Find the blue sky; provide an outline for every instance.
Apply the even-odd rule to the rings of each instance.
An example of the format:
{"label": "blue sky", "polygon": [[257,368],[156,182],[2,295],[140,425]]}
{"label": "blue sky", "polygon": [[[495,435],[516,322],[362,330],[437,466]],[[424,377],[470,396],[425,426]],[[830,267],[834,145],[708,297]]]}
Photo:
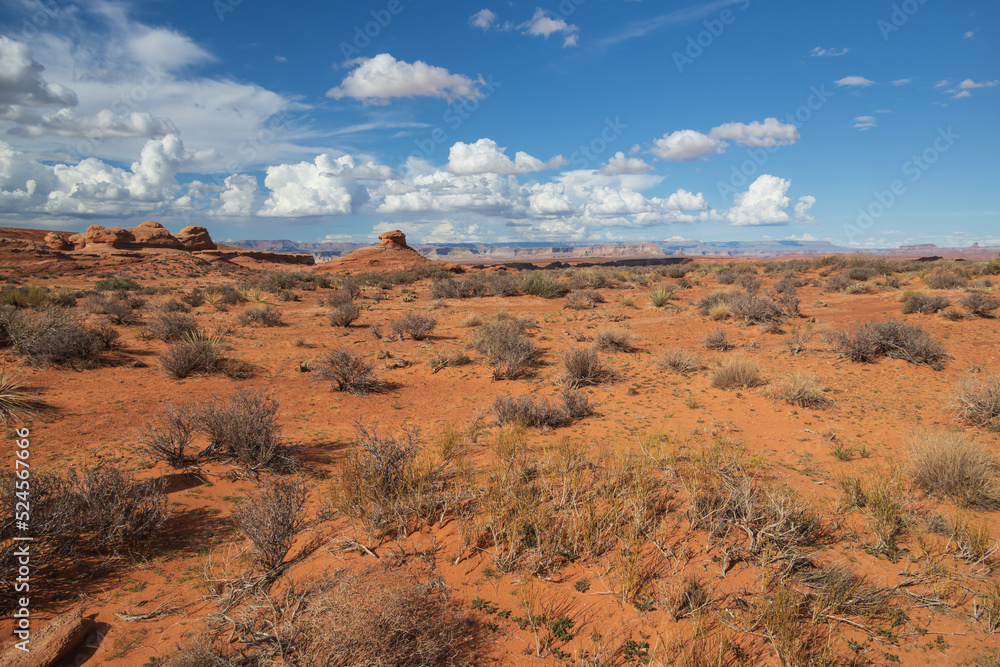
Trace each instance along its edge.
{"label": "blue sky", "polygon": [[997,196],[1000,94],[1000,6],[996,2],[923,0],[846,2],[566,0],[547,2],[301,2],[283,6],[251,0],[144,2],[10,0],[0,13],[0,225],[77,230],[92,224],[127,227],[154,218],[170,228],[203,224],[219,239],[369,240],[383,231],[400,227],[415,241],[442,242],[816,239],[862,248],[926,242],[951,245],[1000,242],[1000,200]]}

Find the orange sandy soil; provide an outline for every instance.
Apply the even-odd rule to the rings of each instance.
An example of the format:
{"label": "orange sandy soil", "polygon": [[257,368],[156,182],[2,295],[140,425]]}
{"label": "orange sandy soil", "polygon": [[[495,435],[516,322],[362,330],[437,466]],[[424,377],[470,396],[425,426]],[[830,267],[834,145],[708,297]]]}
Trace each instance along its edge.
{"label": "orange sandy soil", "polygon": [[[942,372],[892,359],[869,365],[844,362],[818,334],[801,355],[789,355],[785,336],[730,321],[721,323],[740,349],[718,353],[701,348],[702,336],[718,327],[689,305],[720,287],[713,276],[692,275],[698,282],[661,311],[649,306],[648,287],[599,290],[607,302],[591,310],[565,310],[565,300],[524,296],[431,302],[428,281],[392,289],[379,304],[364,290],[361,318],[348,329],[330,327],[322,301],[331,290],[297,291],[302,301],[274,303],[287,324],[272,328],[235,327],[239,305],[222,314],[207,304],[193,310],[202,329],[233,326],[225,355],[255,364],[258,373],[243,382],[216,376],[171,380],[158,368],[157,356],[167,345],[139,338],[138,327],[120,327],[125,348],[100,367],[83,371],[31,367],[8,348],[0,356],[59,413],[30,421],[32,465],[55,472],[95,462],[96,457],[120,457],[143,477],[167,476],[171,520],[148,556],[136,562],[80,563],[77,580],[55,594],[34,580],[44,600],[31,609],[36,623],[77,604],[96,619],[101,632],[84,654],[86,664],[141,665],[202,634],[206,617],[216,611],[202,578],[207,566],[244,546],[228,519],[237,500],[253,488],[253,482],[232,479],[223,465],[203,469],[204,483],[183,478],[151,460],[137,444],[137,430],[165,404],[201,404],[249,386],[267,388],[279,402],[284,437],[304,447],[304,472],[313,485],[309,506],[312,514],[327,500],[339,462],[354,445],[356,421],[393,433],[416,426],[428,450],[448,425],[464,428],[483,414],[486,431],[469,453],[473,467],[493,462],[489,444],[498,429],[488,411],[497,394],[557,395],[561,350],[584,347],[601,326],[627,327],[639,347],[634,353],[600,354],[621,376],[620,382],[584,389],[597,406],[597,414],[557,430],[528,429],[526,437],[533,456],[544,461],[564,437],[583,444],[591,452],[637,452],[644,437],[667,436],[662,441],[695,449],[723,436],[740,442],[761,462],[760,476],[792,487],[819,506],[835,537],[816,552],[818,561],[847,565],[874,583],[941,599],[937,605],[925,606],[903,593],[895,603],[906,615],[889,640],[845,622],[828,621],[838,653],[851,656],[845,640],[859,643],[871,664],[961,664],[996,649],[1000,642],[971,617],[973,604],[996,578],[989,564],[972,565],[953,556],[954,543],[925,529],[924,518],[956,515],[955,505],[906,490],[913,526],[899,540],[906,551],[896,564],[865,552],[874,539],[859,511],[840,511],[838,478],[905,464],[909,437],[918,430],[955,427],[948,406],[954,385],[974,368],[1000,373],[999,320],[899,314],[899,290],[870,295],[820,294],[820,287],[799,287],[803,316],[784,325],[821,332],[873,318],[893,317],[918,325],[943,343],[954,357]],[[331,568],[374,566],[372,555],[345,547],[345,537],[365,544],[382,562],[423,559],[445,583],[448,596],[467,610],[476,598],[518,615],[527,589],[573,621],[570,640],[554,642],[569,664],[587,664],[583,655],[618,652],[613,664],[625,664],[625,640],[647,641],[654,663],[669,664],[669,647],[692,635],[692,620],[672,621],[657,603],[645,612],[619,599],[618,547],[596,561],[568,563],[543,579],[517,573],[487,577],[491,550],[463,550],[458,523],[452,518],[399,539],[370,537],[341,517],[329,516],[314,528],[327,542],[290,572],[296,579]],[[687,527],[685,494],[676,480],[666,482],[675,494],[661,531],[674,556],[662,556],[649,544],[646,564],[658,574],[647,594],[687,573],[697,573],[713,587],[713,607],[724,620],[735,599],[761,592],[761,569],[752,563],[738,563],[722,575],[719,550],[704,532]],[[488,368],[480,362],[432,373],[428,361],[436,352],[464,350],[473,330],[458,325],[470,312],[489,316],[500,310],[538,320],[531,337],[545,352],[533,378],[493,382]],[[710,369],[721,360],[741,354],[756,359],[773,385],[791,373],[818,373],[834,406],[824,409],[797,408],[769,395],[771,387],[729,392],[710,387]],[[373,361],[381,350],[412,365],[378,371],[394,388],[386,393],[361,396],[333,392],[312,374],[299,372],[300,362],[314,362],[332,347],[345,347]],[[564,664],[550,654],[536,657],[534,637],[510,620],[476,610],[483,623],[493,623],[481,656],[484,664]],[[431,313],[439,324],[426,342],[376,340],[368,329],[410,312]],[[177,298],[195,287],[238,282],[242,276],[164,274],[129,265],[126,272],[144,286],[173,286]],[[687,377],[656,368],[653,355],[673,346],[698,353],[710,368]],[[735,633],[715,622],[713,628],[745,643],[749,664],[779,664],[759,635]],[[833,432],[843,444],[869,456],[838,461],[824,435]],[[31,283],[85,289],[97,278],[62,276]],[[938,579],[912,585],[907,575],[939,561]],[[115,613],[143,613],[160,607],[169,613],[147,621],[123,621]],[[991,524],[994,538],[1000,537],[996,512],[966,512]],[[1000,436],[980,431],[975,435],[1000,454]],[[0,450],[10,462],[14,436],[8,427]],[[10,643],[12,621],[2,620],[0,634]],[[584,594],[573,586],[584,577],[592,583]],[[401,294],[412,287],[418,299],[405,303]],[[910,289],[922,289],[922,282],[910,273]],[[739,629],[745,618],[734,614],[731,627]],[[935,291],[957,300],[962,291]],[[761,274],[766,288],[778,277]]]}

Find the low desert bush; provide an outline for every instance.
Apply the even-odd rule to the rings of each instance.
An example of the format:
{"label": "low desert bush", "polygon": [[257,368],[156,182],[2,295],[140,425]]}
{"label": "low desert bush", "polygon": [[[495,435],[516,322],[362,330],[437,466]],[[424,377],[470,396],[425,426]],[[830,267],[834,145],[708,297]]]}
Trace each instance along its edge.
{"label": "low desert bush", "polygon": [[720,328],[705,335],[703,339],[703,345],[708,349],[724,351],[734,348],[732,344],[728,339],[726,331]]}
{"label": "low desert bush", "polygon": [[196,333],[197,329],[196,320],[190,315],[177,312],[161,312],[148,319],[140,331],[140,335],[145,339],[157,339],[169,342],[180,340],[186,335],[190,336]]}
{"label": "low desert bush", "polygon": [[546,298],[557,298],[563,296],[570,291],[569,286],[559,280],[553,273],[542,271],[532,271],[524,274],[521,278],[520,283],[521,290],[525,293]]}
{"label": "low desert bush", "polygon": [[912,293],[907,295],[901,309],[903,314],[911,314],[915,313],[926,314],[932,314],[945,309],[950,305],[950,301],[947,297],[939,296],[934,296],[917,293]]}
{"label": "low desert bush", "polygon": [[967,379],[960,384],[954,394],[952,406],[955,415],[958,420],[967,424],[1000,432],[1000,376],[992,376],[982,379]]}
{"label": "low desert bush", "polygon": [[322,379],[330,382],[332,389],[358,395],[366,395],[370,393],[382,391],[386,386],[385,382],[378,379],[375,373],[374,365],[366,361],[361,357],[341,347],[330,351],[317,365],[318,376]]}
{"label": "low desert bush", "polygon": [[3,314],[0,326],[15,349],[34,363],[66,365],[85,368],[94,366],[98,361],[102,352],[113,347],[117,342],[118,333],[108,327],[109,331],[87,327],[73,314],[59,307],[50,307],[29,312],[15,311]]}
{"label": "low desert bush", "polygon": [[954,272],[945,272],[928,276],[925,279],[925,283],[932,289],[952,289],[964,287],[968,282],[966,278]]}
{"label": "low desert bush", "polygon": [[829,277],[822,290],[824,293],[844,291],[852,285],[855,282],[843,274],[836,274]]}
{"label": "low desert bush", "polygon": [[273,572],[280,568],[296,537],[308,524],[303,511],[309,492],[308,485],[300,478],[274,479],[265,482],[257,492],[250,494],[238,503],[232,514],[233,522],[252,544],[254,562],[258,569],[266,573]]}
{"label": "low desert bush", "polygon": [[10,305],[19,308],[38,308],[47,305],[50,301],[52,296],[49,289],[40,286],[32,285],[19,287],[5,286],[0,292],[0,304]]}
{"label": "low desert bush", "polygon": [[413,313],[409,313],[403,317],[392,321],[390,326],[394,335],[400,340],[403,340],[404,336],[408,336],[414,340],[419,341],[427,339],[436,326],[437,321],[434,317]]}
{"label": "low desert bush", "polygon": [[558,399],[554,401],[529,395],[519,396],[502,395],[496,397],[492,409],[499,425],[515,425],[541,427],[557,427],[566,425],[593,413],[593,408],[585,395],[580,392],[564,389]]}
{"label": "low desert bush", "polygon": [[198,413],[189,407],[178,408],[169,404],[163,411],[151,419],[140,431],[139,441],[153,458],[165,462],[172,468],[183,470],[196,465],[201,458],[198,452],[192,450],[193,441],[198,429]]}
{"label": "low desert bush", "polygon": [[100,280],[95,283],[94,288],[99,291],[137,291],[141,289],[140,285],[130,278],[123,276],[115,276]]}
{"label": "low desert bush", "polygon": [[829,333],[829,339],[841,356],[855,362],[872,363],[882,356],[904,360],[914,364],[926,364],[935,370],[942,370],[946,360],[951,357],[945,350],[942,344],[934,340],[920,328],[893,320],[879,321],[871,320],[858,327],[833,332]]}
{"label": "low desert bush", "polygon": [[631,352],[636,349],[631,335],[626,329],[620,328],[602,328],[595,333],[593,344],[596,349],[608,352]]}
{"label": "low desert bush", "polygon": [[615,380],[615,374],[613,370],[605,365],[593,349],[573,349],[562,353],[563,372],[562,381],[566,386],[574,389],[583,386],[594,385]]}
{"label": "low desert bush", "polygon": [[221,361],[218,349],[218,340],[210,337],[194,335],[187,335],[181,340],[171,343],[168,347],[159,357],[161,367],[172,379],[183,379],[197,373],[210,374],[218,370]]}
{"label": "low desert bush", "polygon": [[160,480],[136,480],[132,472],[116,465],[102,463],[84,472],[71,471],[68,482],[77,503],[77,520],[66,528],[77,532],[86,549],[104,554],[124,555],[144,550],[158,534],[169,516],[166,499]]}
{"label": "low desert bush", "polygon": [[734,315],[744,319],[746,324],[763,324],[780,320],[784,314],[781,307],[768,299],[747,294],[737,294],[728,300],[727,304]]}
{"label": "low desert bush", "polygon": [[737,358],[723,362],[712,374],[710,382],[713,387],[721,389],[729,389],[752,388],[760,386],[766,383],[756,362],[743,358]]}
{"label": "low desert bush", "polygon": [[331,326],[348,327],[360,317],[360,309],[352,300],[344,301],[332,306],[328,315]]}
{"label": "low desert bush", "polygon": [[815,408],[822,408],[831,404],[824,394],[824,390],[817,377],[803,374],[793,374],[780,383],[776,390],[776,395],[787,402],[800,407]]}
{"label": "low desert bush", "polygon": [[493,370],[493,379],[515,379],[524,375],[538,357],[540,349],[525,335],[523,323],[509,319],[498,319],[491,322],[486,322],[476,328],[473,339],[473,346],[479,354],[483,355],[485,361]]}
{"label": "low desert bush", "polygon": [[656,360],[656,365],[663,370],[671,370],[675,372],[686,374],[695,372],[705,367],[697,355],[681,348],[672,348],[663,352]]}
{"label": "low desert bush", "polygon": [[224,400],[211,403],[199,412],[201,427],[209,436],[209,444],[201,455],[229,460],[246,472],[255,473],[266,470],[284,472],[294,469],[297,464],[294,450],[284,442],[277,420],[278,402],[262,390],[244,389]]}
{"label": "low desert bush", "polygon": [[249,647],[244,658],[220,658],[222,651],[201,651],[199,655],[209,657],[207,662],[190,663],[182,667],[229,667],[237,665],[261,665],[284,661],[282,656],[295,655],[295,665],[366,665],[382,667],[457,667],[474,664],[483,651],[479,648],[477,627],[472,617],[438,591],[438,586],[420,583],[402,575],[398,569],[373,569],[360,572],[344,570],[331,572],[301,586],[282,598],[258,600],[239,621],[233,621],[230,639]]}
{"label": "low desert bush", "polygon": [[255,303],[249,305],[237,315],[237,323],[242,326],[257,326],[270,327],[279,326],[283,324],[281,313],[274,306],[264,303]]}
{"label": "low desert bush", "polygon": [[980,293],[972,293],[960,300],[961,305],[967,309],[970,314],[982,317],[991,317],[994,311],[1000,308],[1000,299],[992,296]]}
{"label": "low desert bush", "polygon": [[915,438],[910,445],[911,463],[911,473],[915,484],[929,493],[947,496],[962,506],[989,509],[1000,506],[1000,486],[997,482],[997,476],[1000,471],[1000,463],[988,448],[965,434],[958,432],[937,432],[922,434]]}

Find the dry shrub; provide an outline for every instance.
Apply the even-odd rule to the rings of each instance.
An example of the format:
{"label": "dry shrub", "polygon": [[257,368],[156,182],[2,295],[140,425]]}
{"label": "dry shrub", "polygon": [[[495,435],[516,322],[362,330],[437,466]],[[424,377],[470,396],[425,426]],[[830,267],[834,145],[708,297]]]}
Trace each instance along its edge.
{"label": "dry shrub", "polygon": [[87,549],[100,553],[122,555],[142,551],[159,533],[170,514],[160,480],[137,481],[131,471],[102,462],[86,472],[71,471],[68,481],[77,502],[78,521],[66,529],[77,531]]}
{"label": "dry shrub", "polygon": [[968,282],[966,278],[954,272],[946,272],[925,277],[926,284],[932,289],[951,289],[964,287]]}
{"label": "dry shrub", "polygon": [[569,387],[575,389],[582,386],[593,385],[613,381],[616,376],[615,372],[604,364],[593,349],[574,349],[562,353],[562,361],[564,370],[562,382]]}
{"label": "dry shrub", "polygon": [[806,594],[797,590],[791,578],[778,579],[762,597],[755,611],[752,628],[767,640],[781,665],[794,666],[805,665],[830,666],[842,663],[833,648],[830,625],[815,617]]}
{"label": "dry shrub", "polygon": [[945,309],[950,305],[950,300],[942,296],[934,296],[917,293],[912,293],[907,295],[903,303],[901,310],[903,314],[911,314],[915,313],[926,314],[932,314]]}
{"label": "dry shrub", "polygon": [[492,409],[499,425],[516,424],[514,425],[541,427],[557,427],[567,425],[574,421],[593,414],[593,409],[587,397],[583,393],[563,389],[558,400],[552,401],[541,397],[500,395],[496,397]]}
{"label": "dry shrub", "polygon": [[727,303],[734,316],[743,318],[746,324],[764,324],[781,320],[784,315],[782,308],[768,299],[739,293],[732,296]]}
{"label": "dry shrub", "polygon": [[471,358],[462,352],[438,352],[428,363],[432,369],[432,373],[436,373],[447,367],[454,367],[467,365],[471,363]]}
{"label": "dry shrub", "polygon": [[185,469],[194,466],[201,458],[198,452],[192,452],[191,447],[198,428],[198,414],[189,407],[178,408],[169,404],[163,411],[148,422],[140,432],[139,441],[154,459],[163,461],[174,469]]}
{"label": "dry shrub", "polygon": [[912,476],[915,484],[927,492],[951,497],[957,503],[963,506],[990,509],[1000,505],[1000,486],[997,482],[997,475],[1000,470],[1000,463],[987,447],[960,432],[938,432],[922,434],[914,439],[910,447]]}
{"label": "dry shrub", "polygon": [[671,370],[675,372],[686,374],[696,372],[704,368],[704,365],[696,354],[680,348],[672,348],[665,351],[657,357],[655,362],[658,367],[663,370]]}
{"label": "dry shrub", "polygon": [[433,330],[437,323],[436,319],[430,316],[410,313],[400,319],[391,321],[391,328],[394,334],[399,340],[403,340],[404,336],[408,336],[414,340],[419,341],[425,340]]}
{"label": "dry shrub", "polygon": [[953,399],[952,408],[957,419],[965,423],[994,431],[1000,431],[1000,376],[991,376],[983,379],[968,379],[962,382],[956,390]]}
{"label": "dry shrub", "polygon": [[777,396],[791,404],[801,407],[810,408],[822,408],[830,405],[830,401],[826,398],[823,387],[820,383],[818,377],[802,374],[794,374],[785,379],[779,386],[776,391]]}
{"label": "dry shrub", "polygon": [[717,368],[710,378],[710,382],[713,387],[720,389],[729,389],[752,388],[764,385],[766,381],[763,377],[757,363],[750,359],[740,358],[725,361]]}
{"label": "dry shrub", "polygon": [[732,311],[727,303],[717,303],[708,310],[707,315],[712,321],[722,321],[727,319],[732,315]]}
{"label": "dry shrub", "polygon": [[183,313],[173,312],[160,312],[148,320],[139,332],[144,339],[157,339],[169,342],[179,340],[185,336],[194,334],[197,330],[196,320],[191,316]]}
{"label": "dry shrub", "polygon": [[626,329],[620,328],[603,328],[598,330],[594,337],[594,345],[597,349],[608,352],[631,352],[636,349],[631,335]]}
{"label": "dry shrub", "polygon": [[[473,664],[481,653],[475,621],[456,604],[448,601],[437,585],[420,583],[404,575],[397,569],[380,568],[357,572],[342,570],[325,573],[319,578],[300,587],[291,584],[283,595],[261,595],[237,619],[230,619],[229,638],[247,647],[239,664],[256,665],[283,663],[302,665],[350,665],[378,667],[455,667]],[[227,667],[235,661],[219,662],[213,650],[206,665]]]}
{"label": "dry shrub", "polygon": [[539,348],[525,335],[523,323],[508,319],[498,319],[492,322],[486,322],[476,328],[473,340],[473,346],[484,358],[487,364],[493,368],[493,379],[515,379],[522,376],[535,361],[539,354]]}
{"label": "dry shrub", "polygon": [[695,575],[689,575],[679,582],[675,581],[660,588],[660,604],[673,620],[677,621],[696,614],[710,605],[712,601],[712,590],[702,579]]}
{"label": "dry shrub", "polygon": [[786,341],[789,352],[793,355],[797,355],[806,350],[808,344],[814,336],[815,332],[798,329],[791,333]]}
{"label": "dry shrub", "polygon": [[378,379],[375,373],[374,365],[366,361],[361,357],[341,347],[330,351],[317,365],[317,369],[319,377],[331,383],[331,388],[337,391],[344,391],[356,395],[366,395],[370,393],[382,391],[386,387],[386,383]]}
{"label": "dry shrub", "polygon": [[708,349],[723,351],[732,349],[733,345],[728,339],[726,331],[720,328],[705,335],[703,339],[703,345]]}
{"label": "dry shrub", "polygon": [[942,370],[946,361],[950,356],[939,342],[934,340],[918,327],[891,320],[881,321],[871,320],[858,327],[830,332],[829,340],[841,356],[855,362],[872,363],[882,356],[904,360],[914,364],[926,364],[935,370]]}
{"label": "dry shrub", "polygon": [[214,373],[218,368],[220,362],[217,345],[214,341],[193,337],[188,337],[172,344],[159,356],[161,367],[171,378],[178,379],[186,378],[195,373]]}
{"label": "dry shrub", "polygon": [[597,294],[592,291],[590,292],[573,292],[568,295],[566,301],[564,308],[576,310],[585,310],[595,308],[597,302],[592,298],[591,294]]}
{"label": "dry shrub", "polygon": [[339,468],[332,501],[338,510],[345,515],[360,520],[369,531],[376,534],[406,533],[411,521],[431,521],[444,517],[448,504],[448,465],[458,450],[454,447],[442,454],[442,460],[433,465],[422,466],[417,462],[418,448],[417,433],[411,429],[396,435],[383,434],[361,424],[357,424],[357,447],[349,453]]}
{"label": "dry shrub", "polygon": [[263,390],[243,389],[223,401],[210,404],[199,413],[202,427],[209,436],[210,443],[202,455],[228,459],[247,472],[255,473],[265,470],[284,472],[294,469],[297,465],[294,451],[282,440],[281,431],[276,419],[279,404]]}
{"label": "dry shrub", "polygon": [[307,525],[303,512],[308,495],[308,485],[301,479],[269,480],[256,493],[252,493],[239,502],[232,514],[234,523],[252,543],[255,563],[262,572],[272,572],[280,567],[290,549],[295,538]]}
{"label": "dry shrub", "polygon": [[[348,327],[360,317],[360,309],[353,301],[354,295],[352,291],[348,289],[342,289],[333,293],[325,299],[325,303],[331,308],[328,315],[331,326]],[[357,290],[360,291],[360,285]]]}
{"label": "dry shrub", "polygon": [[279,326],[283,324],[281,313],[275,307],[270,304],[264,303],[254,303],[247,306],[237,317],[237,323],[242,326],[257,326],[270,327]]}
{"label": "dry shrub", "polygon": [[87,327],[73,314],[60,307],[48,307],[37,311],[4,313],[3,320],[0,324],[15,349],[35,364],[55,364],[86,368],[96,365],[102,352],[113,347],[118,337],[117,332],[109,328],[108,332]]}
{"label": "dry shrub", "polygon": [[827,565],[807,569],[798,579],[810,589],[809,596],[814,612],[824,615],[875,617],[886,609],[894,597],[894,589],[875,586],[866,580],[864,576],[855,573],[845,567],[837,565]]}
{"label": "dry shrub", "polygon": [[994,311],[1000,308],[1000,299],[993,296],[980,293],[973,293],[960,300],[961,305],[967,309],[969,313],[981,317],[991,317]]}

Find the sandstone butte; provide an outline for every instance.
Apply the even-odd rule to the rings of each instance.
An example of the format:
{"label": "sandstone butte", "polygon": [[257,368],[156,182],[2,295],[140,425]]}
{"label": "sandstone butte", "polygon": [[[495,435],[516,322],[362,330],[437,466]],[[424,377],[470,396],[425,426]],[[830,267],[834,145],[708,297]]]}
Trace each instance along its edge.
{"label": "sandstone butte", "polygon": [[369,271],[394,271],[426,267],[437,266],[447,271],[460,273],[465,270],[457,264],[431,260],[421,255],[407,244],[405,234],[399,230],[392,230],[379,236],[379,244],[356,250],[343,257],[318,265],[314,270],[320,272],[343,273],[353,273]]}

